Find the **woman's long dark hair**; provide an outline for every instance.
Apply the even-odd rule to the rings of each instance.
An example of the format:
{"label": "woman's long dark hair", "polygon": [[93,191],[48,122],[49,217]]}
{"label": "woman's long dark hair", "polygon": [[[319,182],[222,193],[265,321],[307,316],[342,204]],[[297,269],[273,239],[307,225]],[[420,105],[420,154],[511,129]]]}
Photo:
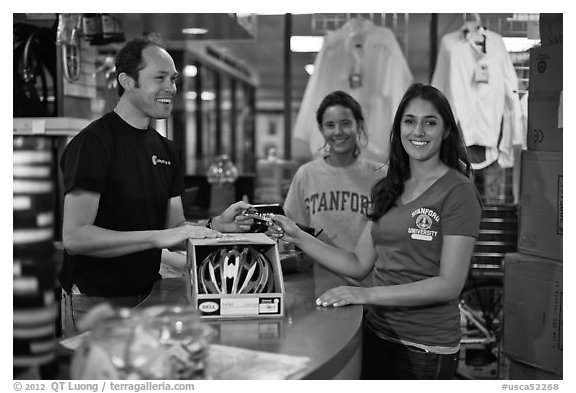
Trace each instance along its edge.
{"label": "woman's long dark hair", "polygon": [[449,102],[442,92],[432,86],[416,83],[408,88],[401,101],[395,115],[390,136],[390,146],[389,165],[387,176],[375,183],[371,192],[372,208],[367,217],[375,222],[381,217],[394,205],[396,200],[404,190],[404,182],[410,178],[409,157],[402,144],[400,133],[401,121],[407,106],[414,98],[419,98],[431,103],[441,116],[449,135],[443,139],[440,150],[440,159],[448,166],[456,169],[468,177],[472,176],[472,171],[461,131],[456,121]]}

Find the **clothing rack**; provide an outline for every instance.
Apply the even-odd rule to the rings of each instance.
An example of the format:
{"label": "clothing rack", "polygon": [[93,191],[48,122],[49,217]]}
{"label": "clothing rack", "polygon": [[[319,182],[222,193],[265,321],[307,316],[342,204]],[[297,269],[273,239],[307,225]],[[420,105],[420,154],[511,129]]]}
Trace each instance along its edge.
{"label": "clothing rack", "polygon": [[401,47],[405,57],[408,58],[409,30],[409,13],[317,13],[312,15],[311,22],[312,34],[319,35],[324,35],[330,31],[337,30],[349,22],[358,18],[370,21],[375,25],[387,27],[393,31]]}

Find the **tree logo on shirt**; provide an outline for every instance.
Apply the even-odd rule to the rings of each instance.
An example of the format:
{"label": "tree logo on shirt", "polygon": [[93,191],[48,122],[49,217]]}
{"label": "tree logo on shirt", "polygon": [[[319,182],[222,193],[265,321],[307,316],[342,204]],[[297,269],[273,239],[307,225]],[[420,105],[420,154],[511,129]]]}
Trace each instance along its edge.
{"label": "tree logo on shirt", "polygon": [[408,232],[411,236],[411,238],[417,240],[432,241],[437,235],[437,231],[431,230],[434,221],[438,223],[440,222],[440,218],[438,214],[434,210],[426,208],[420,208],[412,212],[411,216],[415,219],[415,224],[416,228],[412,227],[408,227]]}
{"label": "tree logo on shirt", "polygon": [[152,158],[152,162],[155,166],[158,164],[171,165],[171,162],[168,160],[159,159],[156,155],[153,155]]}
{"label": "tree logo on shirt", "polygon": [[418,228],[426,230],[430,228],[432,224],[432,220],[429,216],[424,214],[420,214],[417,218],[416,220],[416,224]]}

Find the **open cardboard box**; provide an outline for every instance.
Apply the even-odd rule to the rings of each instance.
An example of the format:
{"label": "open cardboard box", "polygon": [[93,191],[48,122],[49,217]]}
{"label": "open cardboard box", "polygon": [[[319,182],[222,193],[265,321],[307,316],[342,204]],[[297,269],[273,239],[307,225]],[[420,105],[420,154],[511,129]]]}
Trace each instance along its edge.
{"label": "open cardboard box", "polygon": [[[189,239],[187,247],[186,270],[186,282],[190,284],[188,291],[191,303],[197,308],[204,319],[233,319],[256,318],[276,318],[284,316],[284,285],[277,243],[262,233],[241,233],[237,234],[226,234],[222,238],[212,239]],[[236,245],[250,245],[259,251],[270,261],[273,271],[274,290],[270,293],[244,294],[210,294],[202,293],[198,281],[198,265],[212,252],[222,247],[230,248]]]}

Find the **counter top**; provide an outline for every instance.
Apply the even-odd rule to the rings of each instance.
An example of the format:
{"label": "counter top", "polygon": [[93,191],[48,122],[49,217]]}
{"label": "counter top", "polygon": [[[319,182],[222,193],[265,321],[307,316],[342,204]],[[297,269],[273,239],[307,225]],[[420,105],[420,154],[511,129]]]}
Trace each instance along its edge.
{"label": "counter top", "polygon": [[[309,357],[310,361],[306,369],[292,376],[293,379],[331,379],[340,377],[348,379],[359,378],[360,362],[362,306],[350,306],[339,308],[324,308],[316,306],[315,299],[326,290],[345,283],[341,279],[321,267],[315,265],[310,271],[293,273],[284,275],[285,291],[285,317],[272,319],[213,320],[205,321],[216,330],[217,334],[213,343],[279,354]],[[186,285],[183,277],[174,276],[158,281],[150,295],[139,307],[170,303],[187,302]],[[185,256],[181,254],[165,253],[163,263],[167,260],[183,265]]]}

